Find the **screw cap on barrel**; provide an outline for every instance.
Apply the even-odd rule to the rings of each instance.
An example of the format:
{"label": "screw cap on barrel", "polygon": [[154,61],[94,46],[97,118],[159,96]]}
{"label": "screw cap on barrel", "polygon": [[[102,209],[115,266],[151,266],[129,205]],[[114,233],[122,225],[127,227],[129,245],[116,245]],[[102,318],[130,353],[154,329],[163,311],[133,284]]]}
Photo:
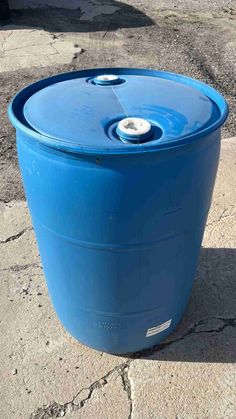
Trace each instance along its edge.
{"label": "screw cap on barrel", "polygon": [[112,74],[102,74],[97,76],[93,79],[94,83],[100,85],[108,85],[119,84],[121,82],[121,78],[120,80],[119,76]]}
{"label": "screw cap on barrel", "polygon": [[122,141],[127,142],[127,141],[137,143],[141,143],[145,141],[151,137],[152,131],[152,127],[149,121],[145,119],[141,118],[133,117],[129,117],[122,119],[118,124],[117,129],[117,133]]}

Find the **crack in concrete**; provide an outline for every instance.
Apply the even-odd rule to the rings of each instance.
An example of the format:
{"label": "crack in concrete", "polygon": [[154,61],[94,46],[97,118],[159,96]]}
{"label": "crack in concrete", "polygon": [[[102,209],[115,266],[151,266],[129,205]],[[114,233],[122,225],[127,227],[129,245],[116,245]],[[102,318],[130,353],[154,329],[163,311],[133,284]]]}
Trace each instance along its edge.
{"label": "crack in concrete", "polygon": [[208,227],[215,224],[216,223],[220,222],[222,218],[225,218],[224,215],[228,209],[224,209],[220,215],[217,219],[212,221],[213,222],[207,223],[206,227],[207,226]]}
{"label": "crack in concrete", "polygon": [[13,35],[14,31],[12,29],[7,35],[6,33],[5,40],[5,41],[11,37]]}
{"label": "crack in concrete", "polygon": [[[56,418],[67,415],[68,410],[71,412],[77,411],[83,408],[86,403],[91,399],[94,392],[95,391],[107,385],[109,381],[110,376],[116,371],[117,371],[123,380],[122,376],[125,369],[127,369],[131,361],[131,360],[124,363],[117,366],[111,370],[105,375],[97,380],[88,387],[84,387],[75,395],[71,401],[61,404],[54,402],[47,406],[43,406],[42,408],[38,408],[36,412],[30,415],[30,419],[45,419]],[[85,390],[88,390],[88,395],[77,404],[75,402],[76,398]]]}
{"label": "crack in concrete", "polygon": [[131,382],[128,375],[129,371],[129,369],[130,363],[133,361],[130,361],[129,364],[127,362],[126,365],[120,374],[121,377],[124,390],[126,392],[129,403],[129,407],[130,409],[128,419],[131,419],[132,417],[133,406],[132,399],[132,391]]}
{"label": "crack in concrete", "polygon": [[4,47],[5,44],[10,37],[10,35],[11,37],[14,31],[10,31],[9,34],[4,34],[4,38],[1,46],[2,50],[2,52],[5,52],[6,51]]}
{"label": "crack in concrete", "polygon": [[[97,380],[88,387],[84,387],[75,395],[71,401],[61,404],[54,402],[49,405],[38,408],[36,412],[31,414],[30,419],[47,419],[60,417],[66,415],[69,408],[69,412],[81,410],[88,401],[92,398],[94,391],[108,385],[110,376],[116,371],[120,375],[122,382],[123,388],[127,395],[130,408],[128,419],[132,418],[133,405],[132,398],[132,391],[131,382],[128,375],[130,364],[135,361],[144,357],[149,357],[178,342],[193,334],[210,333],[220,333],[227,327],[236,327],[236,317],[225,318],[220,316],[212,316],[200,320],[196,322],[181,336],[174,340],[156,345],[154,347],[129,355],[130,358],[125,362],[117,366],[111,370],[105,375]],[[218,327],[206,330],[197,330],[197,327],[205,325],[211,320],[218,320],[224,323]],[[76,404],[75,400],[82,392],[88,390],[88,395],[77,404]]]}
{"label": "crack in concrete", "polygon": [[[211,238],[213,233],[216,229],[219,222],[223,219],[234,217],[235,217],[236,213],[230,214],[226,214],[226,212],[230,209],[226,208],[228,209],[224,209],[220,215],[216,220],[214,220],[206,225],[206,227],[208,227],[212,226],[212,230],[211,228],[209,235],[209,241]],[[234,207],[233,205],[232,207]]]}
{"label": "crack in concrete", "polygon": [[[13,51],[20,50],[24,50],[25,48],[34,47],[39,47],[39,45],[40,44],[29,44],[25,46],[21,46],[14,48],[10,48],[12,49],[8,48],[8,49],[3,48],[3,52]],[[46,47],[48,46],[53,47],[53,42],[47,42],[49,43],[41,44],[40,46]]]}
{"label": "crack in concrete", "polygon": [[[29,44],[25,46],[21,47],[21,46],[14,48],[6,48],[5,45],[7,40],[13,33],[13,31],[11,31],[11,33],[4,38],[1,48],[2,48],[2,52],[4,55],[4,56],[0,58],[5,59],[5,53],[9,51],[19,51],[20,52],[26,48],[33,47],[37,47],[40,45],[36,44]],[[60,51],[56,48],[55,43],[58,41],[59,37],[60,36],[57,36],[53,33],[51,33],[50,32],[49,37],[51,36],[52,40],[44,44],[41,44],[41,46],[46,47],[50,46],[54,52],[53,52],[49,54],[41,54],[48,56],[60,54]],[[31,54],[27,56],[30,56],[34,54]]]}
{"label": "crack in concrete", "polygon": [[0,269],[0,272],[7,272],[5,271],[14,272],[18,272],[26,270],[34,267],[42,269],[42,266],[36,263],[30,263],[32,264],[18,265],[18,264],[11,266],[7,268]]}
{"label": "crack in concrete", "polygon": [[[236,216],[236,212],[235,212],[231,214],[226,214],[225,216],[225,213],[230,209],[228,208],[226,209],[222,212],[218,218],[207,224],[207,228],[208,227],[215,224],[219,222],[223,219],[232,217]],[[234,205],[230,206],[233,208],[234,208]]]}
{"label": "crack in concrete", "polygon": [[60,53],[56,47],[55,44],[57,42],[56,38],[53,38],[53,39],[49,44],[51,48],[55,51],[55,52],[54,56],[56,54],[60,54]]}
{"label": "crack in concrete", "polygon": [[27,227],[25,228],[21,231],[20,232],[5,239],[1,240],[0,239],[0,244],[4,244],[18,239],[21,237],[26,233],[33,230],[33,227]]}
{"label": "crack in concrete", "polygon": [[87,388],[82,388],[76,395],[73,399],[73,401],[77,398],[82,391],[86,390],[90,391],[87,397],[80,401],[79,405],[77,405],[78,407],[74,410],[78,410],[84,407],[85,404],[90,400],[92,396],[94,391],[103,387],[109,383],[109,379],[111,375],[115,372],[118,372],[121,378],[124,390],[127,394],[128,399],[130,404],[130,410],[129,419],[131,418],[132,408],[131,389],[131,385],[129,380],[128,375],[129,366],[132,361],[128,360],[124,363],[119,365],[111,370],[104,376],[93,383]]}
{"label": "crack in concrete", "polygon": [[[194,323],[194,325],[189,328],[183,335],[174,340],[173,340],[156,345],[151,348],[145,349],[144,350],[134,354],[134,359],[139,359],[143,357],[151,356],[160,351],[171,345],[183,340],[188,336],[193,334],[210,333],[220,333],[227,327],[232,326],[230,327],[235,327],[236,325],[236,317],[230,318],[223,318],[219,316],[213,316],[211,317],[206,318],[199,320],[200,321]],[[202,330],[196,331],[197,327],[206,324],[208,321],[216,319],[219,320],[223,322],[223,325],[218,327],[218,328],[206,330]],[[132,358],[132,353],[131,356]]]}

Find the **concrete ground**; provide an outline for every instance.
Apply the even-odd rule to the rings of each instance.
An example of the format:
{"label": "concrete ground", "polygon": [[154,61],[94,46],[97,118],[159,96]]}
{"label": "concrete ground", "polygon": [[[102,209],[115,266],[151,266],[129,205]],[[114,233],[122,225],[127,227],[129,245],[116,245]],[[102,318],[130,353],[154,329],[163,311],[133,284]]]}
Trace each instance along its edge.
{"label": "concrete ground", "polygon": [[207,82],[221,91],[229,101],[231,113],[223,132],[224,137],[235,136],[235,100],[236,2],[229,0],[206,1],[202,0],[127,0],[122,2],[110,0],[67,0],[67,9],[63,9],[65,2],[58,0],[10,0],[12,20],[0,25],[0,93],[1,97],[0,118],[0,275],[1,279],[0,312],[0,419],[43,419],[60,417],[94,419],[159,418],[175,419],[236,418],[236,249],[236,138],[223,140],[221,158],[215,192],[206,230],[197,274],[189,306],[178,329],[161,345],[128,358],[108,355],[87,348],[69,336],[59,323],[49,300],[32,227],[22,189],[15,150],[15,133],[7,120],[6,109],[11,96],[25,85],[54,73],[87,67],[118,66],[138,66],[158,68],[187,74]]}

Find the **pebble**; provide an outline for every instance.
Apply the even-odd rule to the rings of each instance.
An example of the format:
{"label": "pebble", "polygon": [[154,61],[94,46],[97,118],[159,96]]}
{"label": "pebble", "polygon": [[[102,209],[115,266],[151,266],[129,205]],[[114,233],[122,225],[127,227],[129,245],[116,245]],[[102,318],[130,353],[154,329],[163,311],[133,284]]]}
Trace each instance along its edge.
{"label": "pebble", "polygon": [[17,373],[17,369],[15,367],[12,371],[12,375],[16,375]]}

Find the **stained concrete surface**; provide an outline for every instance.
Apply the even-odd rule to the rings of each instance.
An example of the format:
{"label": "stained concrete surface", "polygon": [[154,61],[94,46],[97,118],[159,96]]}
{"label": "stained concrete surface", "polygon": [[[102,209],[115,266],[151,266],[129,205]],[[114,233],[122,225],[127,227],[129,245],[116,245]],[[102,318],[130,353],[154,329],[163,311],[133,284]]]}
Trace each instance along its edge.
{"label": "stained concrete surface", "polygon": [[162,344],[129,357],[117,357],[89,349],[73,339],[62,327],[56,316],[49,300],[33,231],[26,203],[18,200],[0,204],[0,272],[1,282],[0,305],[0,362],[1,368],[0,403],[1,419],[43,419],[60,417],[93,419],[158,418],[234,418],[236,413],[236,310],[236,225],[235,221],[236,213],[236,139],[222,140],[221,159],[212,206],[208,220],[196,279],[188,308],[181,323],[175,332]]}

